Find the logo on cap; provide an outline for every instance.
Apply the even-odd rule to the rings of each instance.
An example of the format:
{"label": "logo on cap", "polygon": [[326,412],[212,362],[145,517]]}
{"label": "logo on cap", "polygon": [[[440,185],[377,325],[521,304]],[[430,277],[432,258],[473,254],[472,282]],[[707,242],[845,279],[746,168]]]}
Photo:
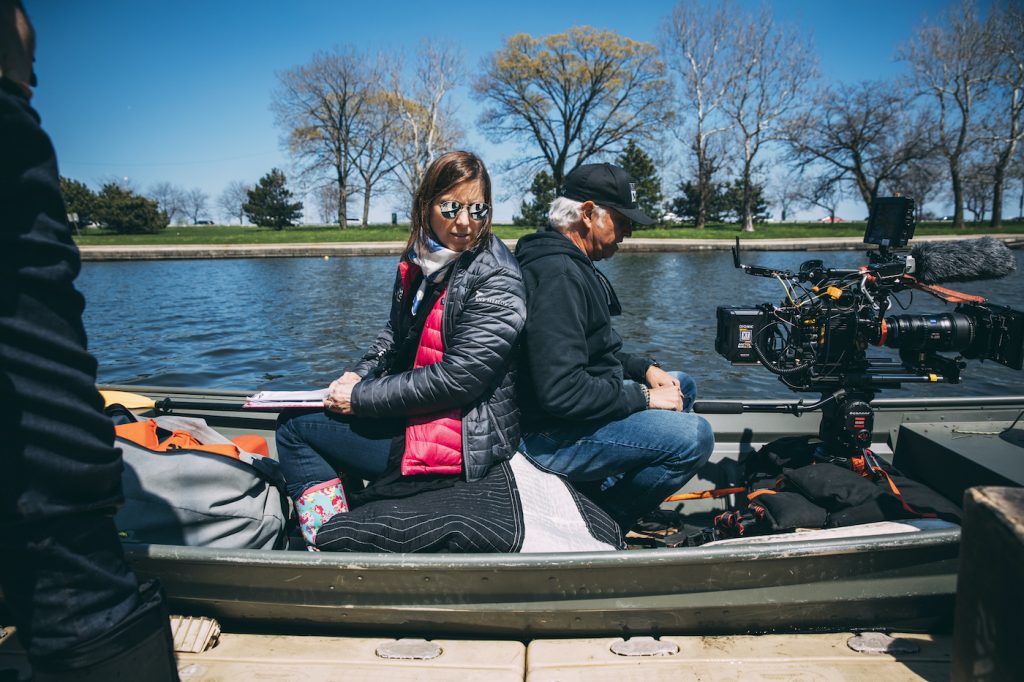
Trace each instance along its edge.
{"label": "logo on cap", "polygon": [[[559,195],[575,201],[582,202],[590,201],[605,208],[613,208],[633,222],[645,225],[652,225],[655,221],[641,211],[638,206],[637,182],[629,173],[620,167],[609,163],[581,165],[570,172],[565,179]],[[629,189],[629,200],[623,190],[625,186]]]}

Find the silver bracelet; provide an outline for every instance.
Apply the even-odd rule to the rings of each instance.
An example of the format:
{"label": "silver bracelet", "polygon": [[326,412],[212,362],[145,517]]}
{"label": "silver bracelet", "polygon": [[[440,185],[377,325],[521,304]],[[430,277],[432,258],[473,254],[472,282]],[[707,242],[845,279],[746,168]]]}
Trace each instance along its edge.
{"label": "silver bracelet", "polygon": [[648,387],[643,384],[639,384],[645,400],[645,409],[650,409],[650,391]]}

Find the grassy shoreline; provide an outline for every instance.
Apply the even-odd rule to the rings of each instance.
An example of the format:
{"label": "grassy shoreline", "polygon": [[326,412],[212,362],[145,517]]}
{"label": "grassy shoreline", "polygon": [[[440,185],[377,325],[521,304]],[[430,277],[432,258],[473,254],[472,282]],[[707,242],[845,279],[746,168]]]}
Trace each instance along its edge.
{"label": "grassy shoreline", "polygon": [[[232,225],[171,226],[156,234],[125,235],[105,232],[96,228],[85,228],[81,236],[75,235],[76,244],[82,246],[225,244],[346,243],[355,242],[403,242],[408,236],[408,226],[372,225],[367,228],[305,225],[282,230]],[[834,237],[858,237],[864,234],[865,222],[850,222],[832,225],[817,223],[795,223],[758,225],[753,233],[743,233],[736,225],[715,225],[699,230],[689,227],[660,227],[635,231],[632,236],[644,238],[691,239],[731,239],[737,236],[747,239],[826,239]],[[915,235],[984,235],[992,232],[985,223],[970,223],[962,230],[955,229],[948,223],[925,223],[917,225]],[[494,231],[503,239],[517,239],[535,229],[497,224]],[[1006,234],[1024,234],[1024,222],[1007,222],[998,232]]]}

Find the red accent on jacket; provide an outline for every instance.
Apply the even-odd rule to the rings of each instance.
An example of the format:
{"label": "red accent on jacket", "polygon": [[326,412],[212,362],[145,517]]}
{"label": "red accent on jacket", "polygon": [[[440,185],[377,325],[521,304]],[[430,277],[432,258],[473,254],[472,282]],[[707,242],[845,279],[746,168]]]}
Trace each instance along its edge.
{"label": "red accent on jacket", "polygon": [[[462,436],[461,407],[440,412],[410,417],[407,422],[405,449],[401,464],[401,473],[405,475],[426,474],[459,474],[462,468]],[[427,316],[421,335],[414,360],[414,369],[440,362],[444,355],[442,331],[445,290],[439,297]],[[405,297],[416,294],[411,285],[420,269],[416,265],[404,261],[399,265]]]}

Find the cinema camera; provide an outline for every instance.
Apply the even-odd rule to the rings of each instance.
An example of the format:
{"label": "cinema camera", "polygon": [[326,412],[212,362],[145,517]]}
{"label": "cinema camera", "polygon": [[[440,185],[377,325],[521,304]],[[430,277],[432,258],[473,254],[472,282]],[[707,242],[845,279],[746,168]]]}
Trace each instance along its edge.
{"label": "cinema camera", "polygon": [[[1018,370],[1024,365],[1024,313],[941,287],[937,283],[991,278],[1006,275],[1016,267],[1013,255],[1003,242],[987,237],[979,240],[919,244],[908,254],[903,251],[915,230],[913,200],[899,197],[874,200],[863,242],[879,247],[868,253],[869,264],[852,269],[828,269],[821,260],[804,261],[797,273],[741,263],[738,237],[733,251],[734,265],[750,275],[777,278],[787,294],[779,306],[765,303],[752,307],[718,307],[715,350],[734,364],[762,364],[792,390],[821,392],[821,399],[809,405],[801,401],[780,406],[703,403],[704,411],[787,411],[795,414],[822,409],[822,440],[841,449],[869,447],[873,422],[870,403],[877,391],[912,382],[960,382],[965,359],[991,360]],[[957,305],[952,313],[886,315],[896,294],[908,289],[921,290]],[[898,349],[899,358],[869,358],[867,350],[874,345]]]}

